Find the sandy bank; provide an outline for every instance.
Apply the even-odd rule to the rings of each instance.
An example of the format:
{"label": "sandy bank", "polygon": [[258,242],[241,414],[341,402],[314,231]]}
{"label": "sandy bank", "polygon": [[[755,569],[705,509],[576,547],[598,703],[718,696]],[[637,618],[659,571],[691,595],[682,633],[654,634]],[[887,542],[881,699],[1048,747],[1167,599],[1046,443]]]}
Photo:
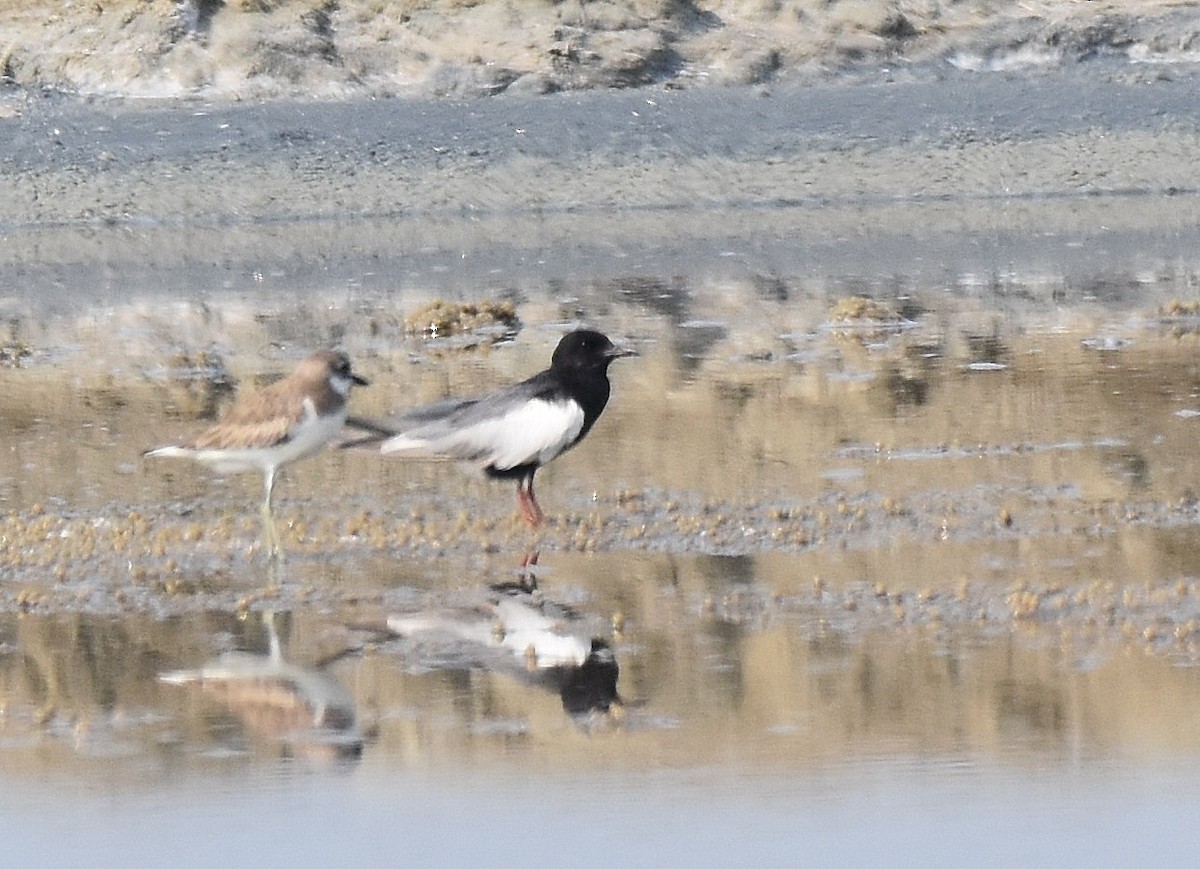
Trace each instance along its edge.
{"label": "sandy bank", "polygon": [[888,67],[891,75],[924,64],[970,70],[1050,68],[1106,57],[1153,64],[1195,60],[1200,23],[1192,4],[1175,0],[1105,0],[1098,2],[959,0],[617,0],[509,3],[504,0],[411,0],[383,3],[372,0],[185,0],[116,0],[98,4],[6,3],[0,48],[0,77],[25,92],[46,88],[88,95],[211,98],[478,95],[514,90],[530,93],[668,83],[680,87],[777,82]]}

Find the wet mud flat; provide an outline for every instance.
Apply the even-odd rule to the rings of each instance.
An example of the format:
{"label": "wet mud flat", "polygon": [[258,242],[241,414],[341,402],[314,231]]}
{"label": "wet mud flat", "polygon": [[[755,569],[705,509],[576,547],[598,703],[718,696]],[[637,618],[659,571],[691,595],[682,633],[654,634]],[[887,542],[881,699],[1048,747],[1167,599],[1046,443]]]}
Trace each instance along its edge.
{"label": "wet mud flat", "polygon": [[[10,608],[182,613],[194,608],[243,609],[384,596],[429,571],[455,589],[512,579],[524,554],[538,550],[550,576],[558,556],[726,563],[758,580],[742,591],[731,576],[730,605],[771,609],[785,600],[863,619],[1063,622],[1115,629],[1186,657],[1195,650],[1194,560],[1186,543],[1198,515],[1190,448],[1198,395],[1193,381],[1196,315],[1190,305],[1171,300],[1116,323],[1086,319],[1047,327],[943,310],[920,313],[914,296],[905,315],[889,302],[849,296],[824,304],[771,299],[728,285],[719,298],[739,310],[740,321],[705,316],[681,325],[634,307],[621,332],[643,355],[614,373],[614,403],[588,442],[543,472],[548,525],[532,532],[516,518],[512,486],[483,480],[452,465],[388,461],[362,452],[331,450],[286,471],[278,504],[288,556],[272,566],[262,549],[253,478],[219,478],[187,464],[145,462],[140,451],[204,427],[240,382],[251,389],[259,372],[239,376],[236,354],[166,355],[96,375],[53,358],[23,357],[5,373],[10,467],[0,491],[10,506],[3,528],[8,579],[3,599]],[[325,305],[348,335],[367,335],[356,363],[375,384],[354,397],[357,411],[370,415],[517,378],[543,364],[558,330],[530,327],[512,342],[494,330],[435,339],[398,332],[382,342],[353,314]],[[708,593],[696,600],[697,610],[723,606],[725,595]],[[779,334],[747,323],[780,325],[787,316],[798,318]],[[312,315],[302,307],[279,315],[306,323]],[[97,343],[88,360],[112,353]],[[279,327],[261,318],[245,329]],[[139,307],[140,328],[154,321]]]}
{"label": "wet mud flat", "polygon": [[[1192,697],[1200,644],[1194,461],[1196,313],[1168,280],[1155,306],[1100,314],[1090,303],[1068,313],[1028,302],[1021,318],[919,305],[915,297],[765,298],[752,283],[676,293],[697,315],[683,322],[634,304],[605,310],[607,328],[643,355],[613,372],[614,400],[588,441],[544,471],[539,488],[549,523],[535,534],[516,520],[512,489],[439,465],[413,465],[332,449],[285,472],[277,507],[287,558],[271,565],[262,549],[254,480],[216,479],[190,466],[144,466],[140,449],[206,424],[207,389],[226,379],[252,385],[264,362],[261,353],[176,361],[176,372],[150,360],[98,378],[53,355],[32,354],[4,371],[7,402],[37,398],[49,409],[5,430],[6,450],[17,458],[4,480],[4,588],[9,731],[40,746],[67,738],[88,753],[164,740],[201,774],[214,751],[247,761],[285,751],[342,763],[364,754],[384,764],[449,763],[462,740],[503,766],[545,739],[575,744],[566,732],[643,734],[640,753],[609,743],[605,763],[678,764],[701,748],[675,731],[755,734],[736,763],[760,765],[758,736],[774,734],[762,751],[801,766],[926,738],[982,754],[1012,751],[1001,731],[1054,756],[1080,738],[1096,751],[1191,750],[1189,703],[1167,724],[1143,691]],[[356,315],[326,300],[324,316],[349,323],[344,340],[373,386],[354,395],[362,413],[514,379],[542,365],[561,327],[523,326],[513,340],[487,330],[441,339],[399,332],[380,342]],[[504,648],[494,586],[517,586],[534,576],[531,605],[565,608],[551,620],[603,641],[618,665],[617,690],[595,708],[567,710],[561,675],[541,678],[536,650]],[[293,694],[307,680],[334,681],[351,713],[299,727],[284,711],[311,715],[312,703]],[[228,667],[231,653],[256,658],[248,689],[162,675]],[[315,328],[307,305],[238,328]],[[862,737],[813,746],[814,733],[839,733],[845,714],[872,722]],[[920,722],[948,704],[974,725],[929,733]],[[265,692],[285,664],[316,675]],[[389,628],[418,618],[441,628],[415,637]],[[529,550],[541,552],[532,572],[518,568]]]}

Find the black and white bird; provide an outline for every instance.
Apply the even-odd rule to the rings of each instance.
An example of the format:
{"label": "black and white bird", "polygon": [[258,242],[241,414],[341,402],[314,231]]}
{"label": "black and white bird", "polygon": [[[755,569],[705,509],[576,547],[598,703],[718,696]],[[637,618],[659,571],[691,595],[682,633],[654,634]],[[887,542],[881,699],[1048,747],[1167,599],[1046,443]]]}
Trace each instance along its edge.
{"label": "black and white bird", "polygon": [[320,350],[305,358],[288,377],[256,392],[243,394],[217,424],[189,443],[152,448],[143,454],[147,458],[189,458],[208,466],[221,475],[259,471],[264,476],[264,501],[262,507],[265,534],[271,555],[277,554],[279,545],[272,514],[273,488],[277,472],[283,465],[312,455],[336,437],[346,420],[348,397],[354,385],[368,385],[368,380],[352,372],[349,358],[341,351]]}
{"label": "black and white bird", "polygon": [[595,634],[596,621],[547,599],[535,591],[508,589],[490,591],[488,600],[472,607],[442,608],[389,615],[386,623],[390,632],[418,643],[413,652],[421,656],[423,665],[440,668],[460,666],[508,673],[558,694],[568,715],[587,716],[596,713],[618,721],[624,704],[617,691],[619,668],[615,653],[607,640]]}
{"label": "black and white bird", "polygon": [[454,460],[479,466],[489,477],[516,480],[519,507],[524,520],[533,528],[543,523],[544,514],[536,499],[532,482],[538,469],[578,443],[587,435],[606,406],[611,391],[607,371],[611,361],[637,353],[615,346],[605,335],[593,330],[576,330],[563,337],[554,351],[549,368],[521,382],[476,398],[449,399],[405,412],[386,421],[350,419],[348,424],[374,433],[349,445],[382,441],[380,451],[386,455]]}

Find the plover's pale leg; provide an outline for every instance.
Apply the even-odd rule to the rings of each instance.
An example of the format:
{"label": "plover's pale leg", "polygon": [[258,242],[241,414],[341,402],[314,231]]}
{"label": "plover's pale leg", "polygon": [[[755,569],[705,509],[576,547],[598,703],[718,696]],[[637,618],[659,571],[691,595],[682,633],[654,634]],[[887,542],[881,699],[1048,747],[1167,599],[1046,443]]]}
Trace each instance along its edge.
{"label": "plover's pale leg", "polygon": [[261,508],[263,521],[264,541],[270,559],[282,559],[282,549],[280,540],[273,517],[273,490],[276,468],[270,467],[265,470],[264,479],[265,497]]}
{"label": "plover's pale leg", "polygon": [[272,663],[277,664],[281,663],[283,659],[280,642],[276,628],[274,619],[275,613],[273,609],[268,609],[263,612],[262,619],[268,635],[269,651],[269,656]]}

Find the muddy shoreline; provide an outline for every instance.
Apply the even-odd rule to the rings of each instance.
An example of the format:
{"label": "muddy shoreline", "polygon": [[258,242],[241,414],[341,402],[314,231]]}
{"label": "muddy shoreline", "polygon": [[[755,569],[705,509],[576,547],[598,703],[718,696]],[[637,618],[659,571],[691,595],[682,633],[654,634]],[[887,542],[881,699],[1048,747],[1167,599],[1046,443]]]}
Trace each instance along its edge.
{"label": "muddy shoreline", "polygon": [[288,293],[341,285],[385,295],[528,290],[538,295],[557,282],[670,275],[796,280],[853,275],[869,284],[900,272],[933,282],[1016,272],[1024,285],[1112,283],[1111,274],[1195,268],[1200,131],[1190,110],[1197,80],[1187,74],[1149,82],[1102,74],[1099,64],[1082,71],[1044,76],[968,75],[942,81],[829,84],[805,88],[609,92],[461,102],[381,101],[227,104],[36,101],[21,116],[0,121],[12,144],[1,160],[0,272],[9,306],[31,313],[82,295],[101,302],[147,296]]}
{"label": "muddy shoreline", "polygon": [[18,117],[0,120],[9,143],[0,170],[6,207],[0,227],[10,232],[64,224],[229,226],[266,222],[424,217],[506,218],[646,209],[667,212],[790,207],[876,207],[899,203],[957,201],[1001,204],[1110,196],[1196,195],[1196,125],[1192,108],[1197,78],[1187,74],[1154,81],[1123,81],[1098,64],[1084,71],[1044,76],[965,75],[943,80],[680,92],[646,90],[455,102],[407,100],[225,104],[115,102],[88,104],[53,98],[38,100]]}

